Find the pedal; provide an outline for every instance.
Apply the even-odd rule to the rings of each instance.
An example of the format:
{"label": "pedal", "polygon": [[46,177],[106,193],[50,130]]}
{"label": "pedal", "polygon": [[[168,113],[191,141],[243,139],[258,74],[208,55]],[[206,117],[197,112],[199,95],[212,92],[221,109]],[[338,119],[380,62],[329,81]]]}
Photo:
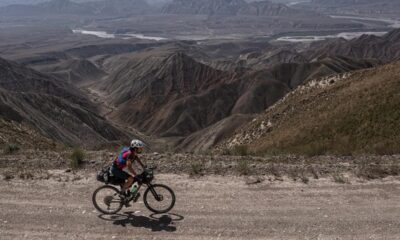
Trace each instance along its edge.
{"label": "pedal", "polygon": [[131,207],[131,203],[130,205],[129,201],[126,201],[124,205],[126,207]]}

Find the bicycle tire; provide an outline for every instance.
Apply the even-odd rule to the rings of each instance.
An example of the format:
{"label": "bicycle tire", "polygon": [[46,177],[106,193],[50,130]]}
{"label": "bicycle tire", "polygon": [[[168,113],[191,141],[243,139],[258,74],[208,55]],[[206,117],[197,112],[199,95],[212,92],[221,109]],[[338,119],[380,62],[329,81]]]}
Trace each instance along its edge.
{"label": "bicycle tire", "polygon": [[[172,189],[165,185],[161,184],[152,184],[146,189],[143,196],[143,200],[146,207],[151,211],[158,214],[164,213],[168,212],[174,207],[176,199],[175,195]],[[153,194],[152,191],[153,190],[157,193],[156,188],[159,188],[167,190],[169,193],[171,197],[171,202],[167,208],[160,210],[156,209],[149,204],[148,199],[148,193]]]}
{"label": "bicycle tire", "polygon": [[119,190],[116,188],[112,186],[108,185],[105,185],[100,187],[95,190],[92,196],[92,201],[95,208],[102,213],[107,214],[113,214],[117,213],[121,210],[123,206],[123,202],[121,200],[119,204],[119,205],[116,210],[111,211],[107,211],[100,207],[96,200],[96,197],[99,192],[104,189],[110,189],[116,192],[115,193],[115,194],[119,194]]}

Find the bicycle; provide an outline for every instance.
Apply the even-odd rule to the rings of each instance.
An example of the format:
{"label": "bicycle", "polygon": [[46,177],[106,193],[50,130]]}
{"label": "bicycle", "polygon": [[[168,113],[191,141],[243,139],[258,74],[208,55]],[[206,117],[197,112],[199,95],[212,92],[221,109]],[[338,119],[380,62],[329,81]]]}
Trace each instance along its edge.
{"label": "bicycle", "polygon": [[[127,199],[121,195],[121,192],[115,187],[110,185],[118,185],[122,186],[124,182],[113,177],[110,174],[109,168],[105,169],[97,174],[97,179],[105,183],[105,184],[95,190],[92,196],[92,201],[96,209],[102,213],[107,214],[114,214],[119,212],[123,207],[125,205],[132,201],[136,202],[138,199],[139,191],[142,185],[146,185],[147,187],[143,194],[143,201],[146,207],[151,211],[158,214],[169,212],[175,205],[175,194],[171,188],[162,184],[153,184],[155,167],[144,169],[143,173],[135,180],[139,183],[139,187],[134,195],[131,196]],[[165,206],[158,207],[157,204],[163,204],[164,202]]]}

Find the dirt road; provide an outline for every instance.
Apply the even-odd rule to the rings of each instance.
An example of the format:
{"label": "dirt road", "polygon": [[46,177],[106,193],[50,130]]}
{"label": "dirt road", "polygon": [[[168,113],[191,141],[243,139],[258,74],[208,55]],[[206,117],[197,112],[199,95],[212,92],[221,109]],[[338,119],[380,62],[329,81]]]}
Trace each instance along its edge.
{"label": "dirt road", "polygon": [[265,182],[253,185],[246,185],[244,179],[239,177],[216,177],[211,176],[193,179],[183,175],[157,175],[157,181],[170,185],[175,191],[177,196],[177,203],[171,214],[161,215],[152,215],[144,206],[141,200],[130,208],[124,208],[120,215],[103,216],[94,210],[91,201],[91,193],[99,184],[94,180],[92,175],[87,174],[82,180],[62,182],[66,179],[33,180],[25,182],[21,180],[0,181],[0,239],[160,239],[327,239],[400,239],[400,180],[390,179],[363,183],[341,184],[333,183],[330,179],[322,180],[313,180],[309,184],[295,183],[289,180],[282,182]]}

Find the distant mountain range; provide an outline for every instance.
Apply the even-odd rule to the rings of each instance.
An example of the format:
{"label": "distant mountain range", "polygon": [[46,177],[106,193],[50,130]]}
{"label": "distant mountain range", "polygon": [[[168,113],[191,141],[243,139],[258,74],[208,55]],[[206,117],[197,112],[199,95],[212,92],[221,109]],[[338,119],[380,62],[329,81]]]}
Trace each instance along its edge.
{"label": "distant mountain range", "polygon": [[400,30],[396,29],[381,37],[370,35],[366,35],[350,40],[340,39],[336,39],[314,43],[310,48],[310,59],[319,58],[336,55],[346,56],[358,59],[378,59],[384,62],[388,62],[400,60]]}
{"label": "distant mountain range", "polygon": [[166,14],[206,15],[213,16],[235,16],[239,15],[258,16],[286,16],[300,14],[310,14],[310,12],[305,10],[299,10],[291,8],[283,4],[275,3],[268,1],[258,1],[249,3],[243,0],[176,0],[157,2],[145,0],[108,0],[86,1],[55,0],[49,1],[38,1],[28,2],[24,4],[19,3],[1,7],[0,12],[3,16],[8,16],[50,14],[64,14],[87,15],[124,15],[154,13],[159,13],[162,5],[161,13]]}
{"label": "distant mountain range", "polygon": [[165,14],[179,14],[198,15],[221,16],[251,15],[254,16],[281,16],[285,15],[298,14],[302,12],[298,10],[293,9],[283,4],[273,3],[269,1],[261,1],[253,2],[249,3],[243,0],[174,0],[173,2],[168,4],[163,8],[162,12]]}
{"label": "distant mountain range", "polygon": [[[256,43],[236,42],[206,45],[190,42],[147,44],[112,44],[84,46],[65,50],[65,54],[52,52],[51,56],[63,56],[51,64],[38,64],[33,60],[22,59],[26,63],[48,73],[40,78],[63,85],[62,89],[71,89],[73,84],[78,85],[93,80],[90,87],[103,95],[106,102],[112,106],[112,111],[107,114],[107,118],[124,126],[134,127],[150,136],[172,138],[176,149],[191,151],[204,151],[230,136],[233,131],[270,107],[296,88],[313,80],[332,75],[345,73],[356,70],[374,67],[383,63],[399,60],[400,30],[395,30],[381,37],[365,35],[353,40],[335,39],[312,44],[306,51],[298,51],[292,47],[279,47],[263,42]],[[109,122],[97,116],[89,101],[80,93],[67,99],[82,100],[75,106],[80,106],[104,126],[108,126]],[[218,62],[218,58],[223,58],[228,52],[233,59]],[[97,59],[96,55],[103,56],[96,64],[84,58]],[[111,139],[119,134],[117,130],[110,136],[104,134],[104,139]],[[95,130],[90,137],[96,139],[102,139]],[[52,116],[51,110],[45,117]],[[73,136],[68,142],[74,142]],[[81,118],[80,114],[74,116]]]}
{"label": "distant mountain range", "polygon": [[[219,144],[227,138],[232,139],[224,147],[233,145],[232,134],[239,128],[248,129],[246,125],[295,91],[327,77],[373,67],[400,59],[400,30],[396,29],[381,37],[365,35],[353,40],[337,39],[318,42],[307,45],[276,43],[259,40],[211,41],[204,42],[190,41],[168,41],[145,43],[93,41],[89,44],[75,44],[61,49],[45,48],[47,52],[34,52],[16,55],[21,63],[29,65],[37,70],[6,60],[0,60],[0,124],[7,126],[20,124],[41,134],[45,143],[49,139],[71,145],[104,143],[127,138],[127,134],[115,126],[124,126],[128,129],[134,128],[154,138],[168,138],[171,149],[201,152]],[[83,84],[98,95],[99,101],[91,102],[91,95],[78,89]],[[95,103],[106,105],[108,111],[102,118]],[[246,140],[247,129],[237,144],[254,144]],[[300,102],[307,97],[303,95],[294,106],[300,107],[308,102]],[[285,122],[284,115],[273,115],[272,124],[279,118]],[[254,148],[263,151],[264,147],[255,144]],[[264,118],[264,128],[270,125]],[[324,95],[324,91],[315,93]]]}
{"label": "distant mountain range", "polygon": [[62,14],[79,15],[112,15],[135,14],[142,14],[153,11],[151,6],[147,2],[146,0],[105,0],[78,2],[67,0],[50,0],[52,1],[41,2],[35,5],[18,4],[5,6],[0,8],[0,13],[5,16],[17,16],[49,14],[52,15]]}
{"label": "distant mountain range", "polygon": [[[128,124],[142,130],[147,134],[162,137],[173,137],[183,139],[177,143],[177,148],[194,151],[204,150],[203,146],[212,146],[229,134],[230,130],[244,123],[254,114],[260,113],[275,103],[298,86],[312,79],[332,74],[342,73],[354,70],[373,67],[377,61],[336,57],[331,57],[308,63],[285,63],[286,59],[277,58],[276,62],[271,61],[258,69],[237,68],[229,70],[218,70],[210,66],[206,65],[187,55],[185,49],[170,49],[166,47],[152,50],[129,54],[123,56],[108,59],[105,63],[107,72],[113,72],[107,78],[95,84],[95,88],[107,94],[107,98],[115,106],[115,110],[109,117],[114,120]],[[198,144],[201,140],[205,145]]]}
{"label": "distant mountain range", "polygon": [[327,13],[352,14],[362,14],[366,15],[371,14],[380,14],[378,15],[387,14],[396,14],[400,13],[400,2],[397,0],[382,0],[378,1],[370,0],[313,0],[308,3],[302,3],[295,6],[300,7],[308,9],[312,9],[318,11]]}

